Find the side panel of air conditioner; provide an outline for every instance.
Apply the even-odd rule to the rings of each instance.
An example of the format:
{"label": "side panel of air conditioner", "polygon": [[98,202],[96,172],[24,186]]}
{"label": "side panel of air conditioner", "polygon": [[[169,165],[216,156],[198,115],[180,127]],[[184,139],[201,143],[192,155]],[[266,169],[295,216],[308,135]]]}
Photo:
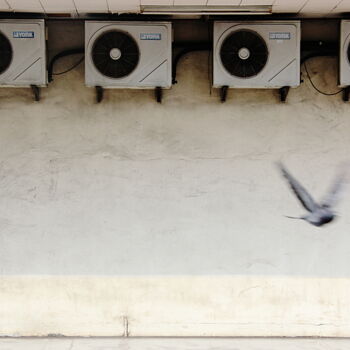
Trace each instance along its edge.
{"label": "side panel of air conditioner", "polygon": [[[101,86],[107,88],[152,88],[156,87],[171,88],[171,68],[172,58],[171,46],[172,42],[171,23],[167,22],[121,22],[87,21],[85,25],[85,82],[87,86]],[[100,51],[100,42],[109,34],[112,40],[106,42],[108,49]],[[130,42],[128,46],[113,33],[121,33],[124,39]],[[139,60],[136,60],[134,56],[137,52]],[[122,73],[125,67],[127,73]]]}
{"label": "side panel of air conditioner", "polygon": [[[45,24],[44,20],[19,20],[0,20],[0,35],[2,39],[1,44],[7,46],[6,55],[9,55],[7,62],[2,67],[0,74],[0,86],[28,86],[32,85],[41,86],[47,86],[46,53]],[[5,58],[4,54],[0,60]]]}
{"label": "side panel of air conditioner", "polygon": [[281,21],[265,22],[214,22],[213,73],[213,87],[219,87],[226,86],[234,88],[278,88],[286,86],[295,87],[300,84],[300,21]]}
{"label": "side panel of air conditioner", "polygon": [[340,37],[340,51],[339,55],[340,59],[339,66],[339,80],[340,86],[344,87],[350,85],[350,28],[350,20],[341,20]]}

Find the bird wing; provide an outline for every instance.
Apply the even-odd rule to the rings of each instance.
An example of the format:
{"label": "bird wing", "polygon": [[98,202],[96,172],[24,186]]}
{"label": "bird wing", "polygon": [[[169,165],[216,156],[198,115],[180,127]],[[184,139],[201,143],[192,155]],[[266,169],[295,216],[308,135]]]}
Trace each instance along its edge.
{"label": "bird wing", "polygon": [[305,209],[309,211],[310,212],[312,212],[318,209],[319,207],[318,205],[304,187],[290,174],[281,162],[277,163],[277,164],[281,171],[283,176],[287,179],[291,188]]}
{"label": "bird wing", "polygon": [[348,164],[343,166],[332,185],[329,191],[322,202],[322,206],[325,207],[330,208],[334,208],[338,203],[340,199],[345,186],[348,181],[348,172],[349,166]]}

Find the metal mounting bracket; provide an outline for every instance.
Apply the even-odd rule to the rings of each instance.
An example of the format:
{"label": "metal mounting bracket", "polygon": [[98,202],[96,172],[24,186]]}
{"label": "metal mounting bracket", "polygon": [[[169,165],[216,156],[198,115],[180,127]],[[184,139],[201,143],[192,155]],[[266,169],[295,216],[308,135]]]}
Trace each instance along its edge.
{"label": "metal mounting bracket", "polygon": [[281,102],[285,102],[287,98],[287,96],[289,92],[290,88],[289,86],[286,86],[279,89],[280,102],[281,100]]}
{"label": "metal mounting bracket", "polygon": [[348,102],[349,100],[350,90],[350,86],[348,86],[344,88],[343,91],[342,98],[344,102]]}
{"label": "metal mounting bracket", "polygon": [[162,101],[163,92],[161,87],[156,87],[155,90],[155,97],[157,102],[159,103],[163,102]]}
{"label": "metal mounting bracket", "polygon": [[97,86],[95,87],[96,93],[96,102],[98,103],[102,102],[104,94],[104,90],[102,86]]}
{"label": "metal mounting bracket", "polygon": [[228,86],[222,86],[220,90],[220,98],[221,102],[225,102],[227,98],[228,88]]}
{"label": "metal mounting bracket", "polygon": [[41,93],[40,87],[39,87],[36,85],[31,85],[31,88],[34,96],[34,100],[36,101],[40,101],[40,91]]}

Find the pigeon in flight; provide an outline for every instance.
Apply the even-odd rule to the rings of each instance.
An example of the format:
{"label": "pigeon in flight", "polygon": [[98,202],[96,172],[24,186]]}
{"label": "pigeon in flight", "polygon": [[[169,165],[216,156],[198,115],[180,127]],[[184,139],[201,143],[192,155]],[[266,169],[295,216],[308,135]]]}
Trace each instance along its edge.
{"label": "pigeon in flight", "polygon": [[336,216],[334,209],[340,198],[340,195],[343,190],[344,186],[347,181],[347,168],[344,167],[338,175],[325,198],[321,203],[317,203],[307,191],[287,170],[283,164],[280,162],[277,164],[281,171],[283,176],[285,177],[293,191],[303,206],[309,213],[300,217],[292,217],[288,216],[289,218],[305,220],[311,224],[317,226],[321,226],[334,220]]}

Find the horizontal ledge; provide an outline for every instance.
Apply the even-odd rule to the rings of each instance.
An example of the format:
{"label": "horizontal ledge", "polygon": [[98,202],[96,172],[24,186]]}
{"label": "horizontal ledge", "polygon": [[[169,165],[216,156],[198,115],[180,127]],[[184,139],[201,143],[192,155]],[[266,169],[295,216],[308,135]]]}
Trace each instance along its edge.
{"label": "horizontal ledge", "polygon": [[173,14],[184,15],[237,15],[254,14],[258,15],[265,14],[272,14],[272,6],[267,5],[261,6],[187,6],[164,6],[146,5],[142,5],[141,8],[141,13],[148,14],[165,14],[169,15]]}

